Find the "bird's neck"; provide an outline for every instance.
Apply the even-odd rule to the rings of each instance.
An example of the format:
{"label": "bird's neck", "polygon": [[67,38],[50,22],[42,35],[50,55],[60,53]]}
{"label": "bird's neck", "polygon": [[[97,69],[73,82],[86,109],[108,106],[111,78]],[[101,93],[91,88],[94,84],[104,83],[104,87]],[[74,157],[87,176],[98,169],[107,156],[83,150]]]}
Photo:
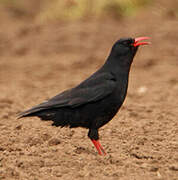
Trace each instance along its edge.
{"label": "bird's neck", "polygon": [[[107,60],[103,66],[104,69],[106,69],[111,72],[117,76],[118,76],[122,75],[120,74],[128,76],[130,71],[131,63],[127,63],[124,58],[123,60],[121,59],[117,59],[119,58],[109,56]],[[120,58],[122,58],[121,56]]]}

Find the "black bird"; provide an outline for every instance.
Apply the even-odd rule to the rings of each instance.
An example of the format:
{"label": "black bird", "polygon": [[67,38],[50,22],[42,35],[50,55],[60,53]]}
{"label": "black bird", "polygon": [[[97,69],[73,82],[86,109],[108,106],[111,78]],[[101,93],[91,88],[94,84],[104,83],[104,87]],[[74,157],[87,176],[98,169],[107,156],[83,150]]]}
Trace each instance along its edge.
{"label": "black bird", "polygon": [[147,37],[140,37],[138,38],[123,38],[119,40],[114,44],[112,48],[109,56],[106,61],[104,65],[92,75],[84,81],[77,86],[71,89],[67,90],[44,102],[30,109],[19,114],[19,118],[25,117],[36,116],[44,120],[52,120],[54,126],[62,126],[60,127],[69,126],[70,128],[79,127],[89,128],[88,136],[91,140],[98,151],[100,155],[106,154],[103,148],[99,142],[99,138],[98,129],[110,121],[118,111],[123,103],[127,93],[129,72],[134,57],[140,45],[145,45],[150,43],[148,42],[140,42],[143,40],[150,39]]}

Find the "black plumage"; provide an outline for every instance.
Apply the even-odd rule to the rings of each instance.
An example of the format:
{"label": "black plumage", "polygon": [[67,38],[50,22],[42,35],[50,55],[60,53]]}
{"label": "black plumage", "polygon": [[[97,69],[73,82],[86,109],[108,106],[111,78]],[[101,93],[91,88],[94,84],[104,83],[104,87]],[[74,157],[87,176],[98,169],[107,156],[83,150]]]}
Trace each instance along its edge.
{"label": "black plumage", "polygon": [[19,114],[19,118],[33,116],[37,116],[43,120],[52,120],[54,126],[62,126],[60,127],[68,126],[71,128],[78,127],[82,127],[90,129],[88,135],[97,149],[99,154],[105,154],[104,150],[100,144],[99,141],[98,129],[110,121],[118,111],[123,103],[126,96],[128,84],[128,80],[130,68],[134,57],[136,53],[139,46],[143,44],[148,44],[148,42],[140,42],[141,40],[148,39],[147,37],[142,37],[140,38],[127,38],[118,40],[112,47],[111,52],[104,65],[97,71],[87,79],[74,88],[67,90],[44,102],[30,109]]}

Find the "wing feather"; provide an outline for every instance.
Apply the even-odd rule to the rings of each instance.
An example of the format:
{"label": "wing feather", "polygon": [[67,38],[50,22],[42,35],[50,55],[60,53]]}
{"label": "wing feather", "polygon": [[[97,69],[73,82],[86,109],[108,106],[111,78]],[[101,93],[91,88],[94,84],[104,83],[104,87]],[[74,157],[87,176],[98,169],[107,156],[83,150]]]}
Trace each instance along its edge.
{"label": "wing feather", "polygon": [[59,108],[66,107],[75,108],[84,104],[85,104],[98,101],[112,93],[115,88],[116,84],[116,82],[112,74],[108,74],[104,73],[99,75],[92,78],[88,79],[82,83],[78,86],[69,90],[67,90],[44,102],[30,109],[19,114],[19,118],[22,117],[27,116],[36,112],[38,112],[46,109]]}

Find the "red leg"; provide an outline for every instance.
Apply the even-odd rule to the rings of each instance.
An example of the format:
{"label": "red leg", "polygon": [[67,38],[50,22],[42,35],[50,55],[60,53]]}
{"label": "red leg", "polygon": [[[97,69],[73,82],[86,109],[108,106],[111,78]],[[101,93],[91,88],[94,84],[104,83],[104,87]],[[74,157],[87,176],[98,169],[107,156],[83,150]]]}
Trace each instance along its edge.
{"label": "red leg", "polygon": [[104,155],[106,155],[106,153],[104,149],[100,143],[98,140],[98,142],[99,146]]}
{"label": "red leg", "polygon": [[101,155],[106,155],[106,154],[104,150],[99,141],[100,140],[91,140],[97,150],[100,156]]}

